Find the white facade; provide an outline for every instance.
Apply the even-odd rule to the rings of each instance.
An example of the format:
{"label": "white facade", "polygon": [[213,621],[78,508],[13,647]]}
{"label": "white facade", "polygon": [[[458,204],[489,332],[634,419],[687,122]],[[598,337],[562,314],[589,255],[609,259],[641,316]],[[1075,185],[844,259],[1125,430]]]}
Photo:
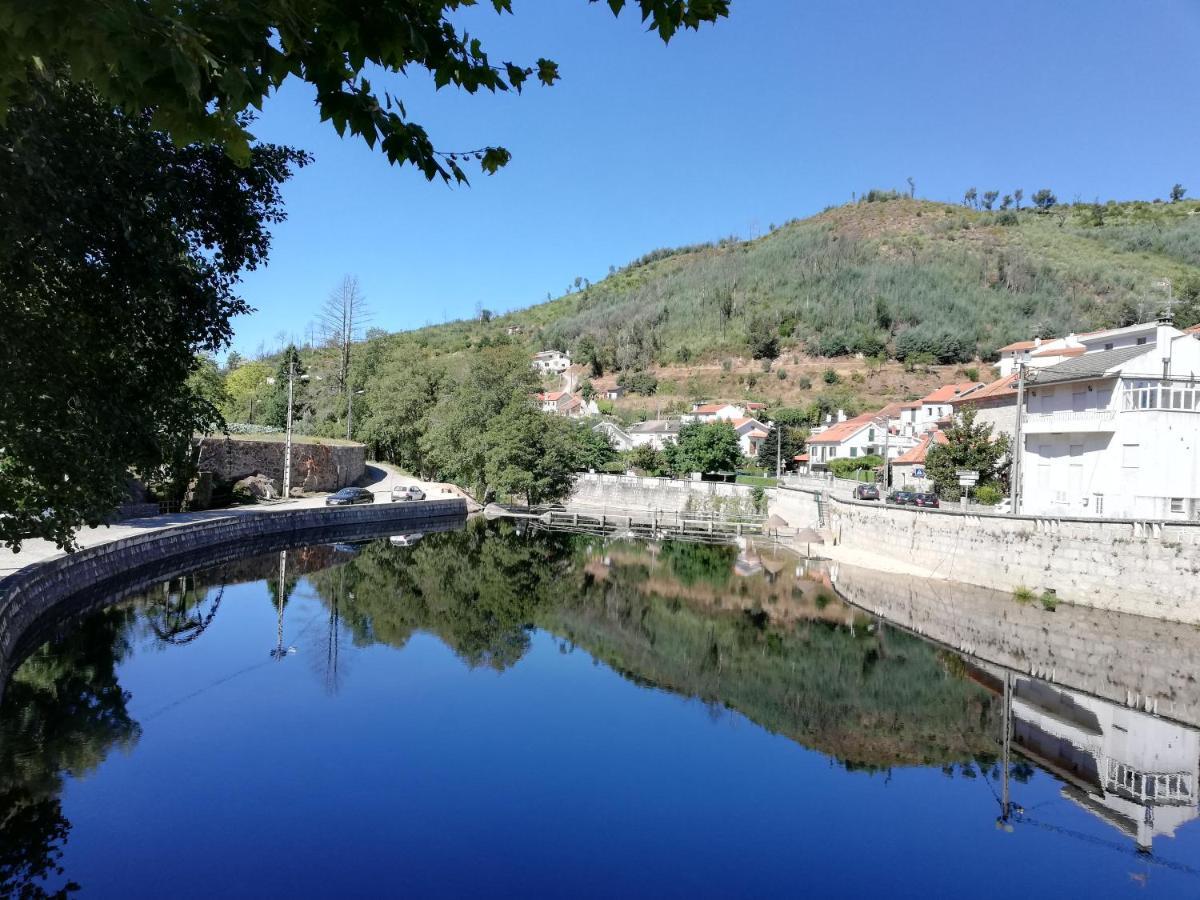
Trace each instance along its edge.
{"label": "white facade", "polygon": [[[1149,344],[1141,354],[1136,343],[1115,351],[1115,365],[1103,368],[1109,354],[1088,354],[1062,366],[1094,361],[1103,371],[1088,377],[1033,383],[1027,388],[1022,430],[1024,450],[1021,463],[1022,513],[1038,515],[1200,521],[1200,341],[1167,326],[1159,326],[1160,342]],[[1164,356],[1169,354],[1167,379],[1162,378]],[[1044,370],[1052,378],[1062,367]]]}
{"label": "white facade", "polygon": [[562,374],[571,364],[569,354],[554,350],[547,350],[534,354],[532,362],[533,368],[541,373],[554,374]]}
{"label": "white facade", "polygon": [[673,443],[677,440],[680,426],[678,422],[667,420],[650,420],[633,424],[624,430],[629,438],[631,449],[642,446],[648,446],[656,450],[661,450],[668,444]]}

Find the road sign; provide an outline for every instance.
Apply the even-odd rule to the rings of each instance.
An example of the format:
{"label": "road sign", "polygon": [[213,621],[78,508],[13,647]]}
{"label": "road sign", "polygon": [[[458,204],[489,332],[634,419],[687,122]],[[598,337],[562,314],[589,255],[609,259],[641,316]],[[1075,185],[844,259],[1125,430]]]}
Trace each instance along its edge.
{"label": "road sign", "polygon": [[979,475],[978,471],[972,470],[958,470],[956,473],[960,485],[973,485],[977,483],[979,479]]}
{"label": "road sign", "polygon": [[925,471],[924,467],[914,466],[913,473],[913,478],[924,479],[925,477]]}

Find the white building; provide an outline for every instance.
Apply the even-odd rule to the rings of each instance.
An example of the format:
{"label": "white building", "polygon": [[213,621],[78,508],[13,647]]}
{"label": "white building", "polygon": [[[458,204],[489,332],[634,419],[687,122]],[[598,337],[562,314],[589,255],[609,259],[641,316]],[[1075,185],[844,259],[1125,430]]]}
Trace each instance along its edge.
{"label": "white building", "polygon": [[926,470],[927,451],[934,443],[944,445],[949,442],[944,433],[939,430],[934,430],[923,434],[916,445],[892,460],[890,468],[891,472],[891,485],[902,489],[920,491],[933,491],[933,483]]}
{"label": "white building", "polygon": [[562,374],[571,364],[569,354],[556,350],[545,350],[534,354],[532,360],[533,368],[543,374]]}
{"label": "white building", "polygon": [[1141,851],[1151,850],[1155,836],[1173,837],[1180,827],[1198,817],[1197,790],[1200,777],[1200,732],[1192,728],[1055,685],[1029,679],[1016,679],[1011,696],[1013,748],[1066,782],[1061,795],[1130,837]]}
{"label": "white building", "polygon": [[656,450],[662,450],[667,444],[676,442],[680,428],[680,423],[675,420],[648,420],[628,426],[625,430],[630,442],[630,449],[642,446],[649,446]]}
{"label": "white building", "polygon": [[1071,333],[1061,338],[1036,339],[1016,342],[1001,348],[999,352],[1000,359],[997,367],[1002,378],[1016,372],[1022,363],[1031,368],[1045,368],[1086,353],[1146,345],[1154,342],[1157,323],[1143,323],[1079,334]]}
{"label": "white building", "polygon": [[1030,374],[1022,426],[1021,511],[1026,514],[1167,520],[1200,520],[1200,339],[1161,324],[1147,343],[1138,342],[1147,335],[1126,329],[1123,335],[1102,335],[1100,346],[1124,340],[1125,346],[1091,352]]}
{"label": "white building", "polygon": [[1018,375],[1013,373],[968,394],[951,400],[951,405],[956,416],[969,406],[976,411],[976,423],[990,424],[993,428],[993,435],[1008,434],[1010,441],[1015,440],[1017,387]]}
{"label": "white building", "polygon": [[807,449],[810,457],[809,464],[812,469],[824,469],[832,459],[851,459],[874,454],[882,445],[883,426],[876,422],[877,413],[870,412],[836,423],[818,434],[811,436],[807,442]]}
{"label": "white building", "polygon": [[691,412],[681,418],[686,422],[709,422],[721,420],[733,421],[755,416],[765,410],[765,404],[753,402],[737,403],[729,403],[720,402],[705,404],[694,404]]}
{"label": "white building", "polygon": [[940,423],[954,413],[953,402],[985,386],[982,382],[965,382],[958,384],[944,385],[921,399],[920,406],[915,415],[915,427],[918,432],[928,431],[939,427]]}

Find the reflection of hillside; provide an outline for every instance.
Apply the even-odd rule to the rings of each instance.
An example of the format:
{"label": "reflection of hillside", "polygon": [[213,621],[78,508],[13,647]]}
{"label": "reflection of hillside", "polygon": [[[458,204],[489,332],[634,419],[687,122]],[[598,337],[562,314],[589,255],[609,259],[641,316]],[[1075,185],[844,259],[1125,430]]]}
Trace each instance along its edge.
{"label": "reflection of hillside", "polygon": [[572,641],[632,679],[735,708],[763,726],[852,763],[880,767],[931,762],[946,763],[994,753],[994,741],[988,737],[991,703],[985,692],[968,681],[948,676],[935,649],[916,639],[875,629],[871,621],[835,600],[826,583],[780,561],[752,576],[733,578],[736,549],[692,544],[604,544],[595,537],[542,534],[529,540],[507,526],[477,522],[460,532],[434,536],[410,548],[371,546],[333,575],[321,572],[310,579],[326,602],[338,601],[339,612],[357,642],[403,646],[416,630],[435,633],[472,665],[508,666],[523,656],[535,625]]}

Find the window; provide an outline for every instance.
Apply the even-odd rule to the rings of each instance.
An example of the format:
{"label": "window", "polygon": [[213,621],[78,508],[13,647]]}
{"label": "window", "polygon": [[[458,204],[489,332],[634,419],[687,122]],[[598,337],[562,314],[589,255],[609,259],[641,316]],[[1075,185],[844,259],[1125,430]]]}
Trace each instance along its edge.
{"label": "window", "polygon": [[1136,344],[1140,346],[1141,345],[1145,345],[1147,341],[1146,337],[1137,338]]}
{"label": "window", "polygon": [[857,448],[855,447],[851,447],[850,450],[850,457],[853,458],[857,456]]}
{"label": "window", "polygon": [[1184,503],[1184,498],[1171,498],[1170,503],[1170,512],[1173,514],[1181,514],[1185,512]]}
{"label": "window", "polygon": [[875,439],[875,430],[873,427],[868,430],[868,443],[874,443]]}
{"label": "window", "polygon": [[1072,395],[1072,410],[1077,412],[1087,410],[1087,391],[1075,391]]}
{"label": "window", "polygon": [[1093,510],[1095,515],[1099,516],[1103,515],[1104,501],[1104,494],[1094,494],[1094,501]]}
{"label": "window", "polygon": [[1139,464],[1139,455],[1140,445],[1136,444],[1124,444],[1122,448],[1122,468],[1138,468]]}
{"label": "window", "polygon": [[1104,345],[1104,351],[1110,351],[1114,349],[1114,344],[1111,342],[1109,342]]}

